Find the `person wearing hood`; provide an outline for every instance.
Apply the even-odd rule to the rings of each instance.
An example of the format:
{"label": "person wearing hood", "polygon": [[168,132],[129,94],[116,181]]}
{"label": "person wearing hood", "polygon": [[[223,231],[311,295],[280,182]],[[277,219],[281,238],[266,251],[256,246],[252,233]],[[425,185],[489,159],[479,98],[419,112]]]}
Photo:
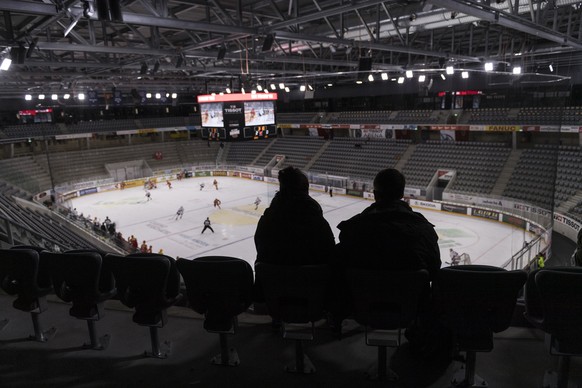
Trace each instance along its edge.
{"label": "person wearing hood", "polygon": [[298,169],[291,166],[279,171],[278,177],[280,188],[261,217],[258,223],[254,238],[257,252],[256,264],[260,262],[285,265],[304,265],[329,264],[336,243],[330,226],[323,216],[323,212],[319,203],[309,196],[309,185],[307,177]]}

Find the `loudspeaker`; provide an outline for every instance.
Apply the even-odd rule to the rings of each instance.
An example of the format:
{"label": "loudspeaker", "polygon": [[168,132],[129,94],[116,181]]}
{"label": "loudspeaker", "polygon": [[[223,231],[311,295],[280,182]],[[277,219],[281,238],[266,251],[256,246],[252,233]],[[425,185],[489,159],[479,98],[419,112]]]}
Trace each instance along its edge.
{"label": "loudspeaker", "polygon": [[146,63],[142,63],[141,67],[140,72],[141,75],[146,74],[148,70],[148,67]]}
{"label": "loudspeaker", "polygon": [[123,21],[120,3],[119,0],[96,0],[95,2],[97,10],[98,19],[104,21],[116,21],[120,22]]}
{"label": "loudspeaker", "polygon": [[10,52],[11,58],[14,63],[19,64],[24,64],[27,49],[21,44],[20,44],[18,48],[12,48]]}
{"label": "loudspeaker", "polygon": [[137,90],[136,89],[132,89],[131,92],[132,97],[139,100],[140,96]]}
{"label": "loudspeaker", "polygon": [[31,42],[29,46],[27,51],[26,52],[26,58],[30,58],[34,50],[35,49],[38,42],[38,38],[34,38]]}
{"label": "loudspeaker", "polygon": [[372,58],[366,57],[361,57],[359,60],[359,62],[358,71],[362,72],[365,71],[370,71],[372,68]]}
{"label": "loudspeaker", "polygon": [[223,46],[221,46],[218,51],[217,58],[217,60],[221,60],[225,58],[226,52],[226,48]]}
{"label": "loudspeaker", "polygon": [[274,42],[274,35],[272,34],[268,34],[265,38],[263,43],[262,50],[263,51],[270,51]]}

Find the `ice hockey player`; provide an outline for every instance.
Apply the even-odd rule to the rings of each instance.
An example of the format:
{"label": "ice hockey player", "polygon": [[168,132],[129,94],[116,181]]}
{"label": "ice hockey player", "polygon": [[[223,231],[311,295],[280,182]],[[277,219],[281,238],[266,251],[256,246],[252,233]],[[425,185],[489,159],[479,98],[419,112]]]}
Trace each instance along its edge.
{"label": "ice hockey player", "polygon": [[204,227],[201,233],[202,235],[206,229],[210,229],[214,234],[214,231],[211,226],[211,222],[208,217],[204,220]]}
{"label": "ice hockey player", "polygon": [[184,213],[184,209],[181,205],[177,211],[175,220],[180,219],[181,219]]}
{"label": "ice hockey player", "polygon": [[254,202],[255,206],[255,210],[258,210],[258,207],[261,202],[261,198],[259,197],[258,196]]}
{"label": "ice hockey player", "polygon": [[220,204],[221,206],[221,201],[217,198],[215,198],[213,205],[214,203],[214,207],[218,207],[218,209],[221,209]]}

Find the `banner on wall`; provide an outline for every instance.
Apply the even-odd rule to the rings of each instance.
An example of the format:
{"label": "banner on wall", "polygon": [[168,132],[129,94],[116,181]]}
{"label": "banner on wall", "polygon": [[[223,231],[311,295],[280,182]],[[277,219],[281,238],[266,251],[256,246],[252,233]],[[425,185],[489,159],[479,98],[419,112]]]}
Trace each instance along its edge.
{"label": "banner on wall", "polygon": [[456,137],[455,136],[455,131],[451,130],[441,130],[440,133],[440,140],[443,141],[455,141]]}
{"label": "banner on wall", "polygon": [[485,209],[473,208],[472,211],[472,215],[477,217],[494,220],[498,221],[499,219],[499,214],[501,213],[494,211]]}

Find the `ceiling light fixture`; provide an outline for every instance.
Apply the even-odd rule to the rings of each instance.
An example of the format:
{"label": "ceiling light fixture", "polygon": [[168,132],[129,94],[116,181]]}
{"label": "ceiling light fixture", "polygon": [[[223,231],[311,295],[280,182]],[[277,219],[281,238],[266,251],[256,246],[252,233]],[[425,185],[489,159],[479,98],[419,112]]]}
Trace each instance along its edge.
{"label": "ceiling light fixture", "polygon": [[461,74],[461,75],[463,79],[467,79],[469,78],[469,74],[468,71],[463,71]]}
{"label": "ceiling light fixture", "polygon": [[381,77],[383,81],[388,80],[388,74],[386,73],[381,73]]}
{"label": "ceiling light fixture", "polygon": [[6,57],[2,60],[2,61],[0,65],[0,70],[6,71],[10,68],[12,61],[10,58]]}
{"label": "ceiling light fixture", "polygon": [[445,71],[447,75],[451,75],[454,74],[454,67],[451,65],[447,66],[446,65]]}
{"label": "ceiling light fixture", "polygon": [[85,99],[85,94],[83,93],[79,93],[78,95],[78,99],[81,100],[81,101]]}
{"label": "ceiling light fixture", "polygon": [[425,82],[426,78],[426,76],[424,75],[419,75],[418,80],[418,82]]}
{"label": "ceiling light fixture", "polygon": [[493,63],[491,62],[486,62],[484,66],[485,71],[490,72],[488,71],[493,71]]}
{"label": "ceiling light fixture", "polygon": [[397,83],[399,84],[403,84],[405,79],[403,78],[405,77],[400,76],[402,77],[398,77]]}
{"label": "ceiling light fixture", "polygon": [[300,87],[300,91],[303,92],[305,92],[306,88],[306,86],[305,85],[301,85]]}
{"label": "ceiling light fixture", "polygon": [[512,70],[512,72],[514,75],[518,75],[522,73],[522,69],[521,66],[514,66]]}
{"label": "ceiling light fixture", "polygon": [[32,96],[30,94],[26,94],[25,96],[25,100],[27,101],[31,101],[32,100]]}
{"label": "ceiling light fixture", "polygon": [[272,83],[271,82],[270,87],[272,90],[276,90],[276,85]]}
{"label": "ceiling light fixture", "polygon": [[408,70],[405,72],[406,78],[413,78],[413,72],[412,70]]}
{"label": "ceiling light fixture", "polygon": [[440,76],[442,79],[442,80],[446,80],[446,79],[445,75],[441,73]]}
{"label": "ceiling light fixture", "polygon": [[279,83],[279,89],[284,90],[285,88],[285,84],[283,83]]}
{"label": "ceiling light fixture", "polygon": [[374,76],[371,74],[369,74],[368,79],[369,82],[374,82]]}

